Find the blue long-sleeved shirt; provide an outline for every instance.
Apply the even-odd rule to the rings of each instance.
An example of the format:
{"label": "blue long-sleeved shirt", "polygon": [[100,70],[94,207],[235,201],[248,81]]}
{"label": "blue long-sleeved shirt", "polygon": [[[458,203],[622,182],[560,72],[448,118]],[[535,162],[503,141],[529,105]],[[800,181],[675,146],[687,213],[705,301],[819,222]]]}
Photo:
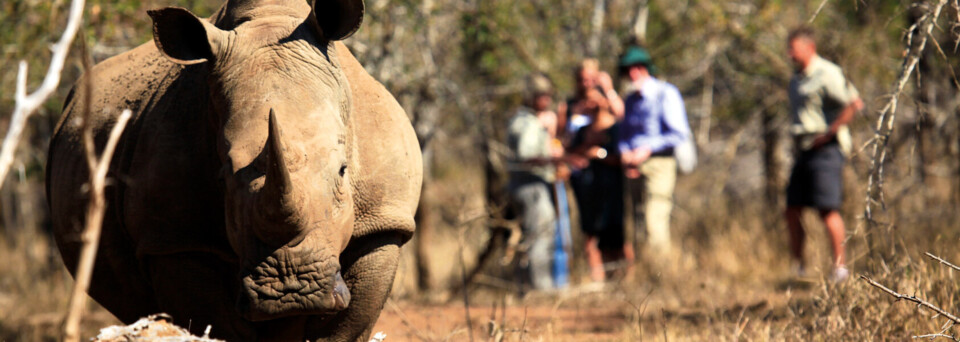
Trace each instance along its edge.
{"label": "blue long-sleeved shirt", "polygon": [[671,149],[684,141],[691,134],[683,101],[679,90],[671,84],[651,77],[644,82],[639,91],[634,90],[625,97],[625,117],[621,129],[619,149],[622,153],[641,147],[648,147],[654,154]]}

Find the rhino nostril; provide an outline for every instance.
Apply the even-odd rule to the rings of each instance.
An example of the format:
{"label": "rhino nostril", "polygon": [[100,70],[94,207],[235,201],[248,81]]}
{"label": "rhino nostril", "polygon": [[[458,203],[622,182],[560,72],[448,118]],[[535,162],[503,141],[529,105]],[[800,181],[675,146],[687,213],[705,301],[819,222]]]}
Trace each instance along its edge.
{"label": "rhino nostril", "polygon": [[350,292],[341,275],[338,271],[335,275],[334,284],[334,288],[332,294],[334,301],[336,310],[342,310],[346,308],[349,304],[351,297]]}

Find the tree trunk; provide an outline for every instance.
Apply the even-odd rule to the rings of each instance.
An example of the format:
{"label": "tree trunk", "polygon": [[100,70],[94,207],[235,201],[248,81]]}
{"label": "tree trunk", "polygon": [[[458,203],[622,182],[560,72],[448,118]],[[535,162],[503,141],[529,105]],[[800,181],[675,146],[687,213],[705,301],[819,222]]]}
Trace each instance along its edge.
{"label": "tree trunk", "polygon": [[[954,158],[954,160],[957,160],[957,165],[955,165],[956,171],[954,182],[954,197],[952,202],[956,204],[956,203],[960,202],[960,158]],[[955,114],[954,119],[957,124],[957,133],[957,142],[956,140],[957,147],[957,151],[960,151],[960,104],[955,109]],[[958,96],[960,96],[960,89],[956,90]]]}
{"label": "tree trunk", "polygon": [[703,90],[701,101],[700,121],[696,136],[698,145],[702,151],[704,147],[709,144],[710,138],[710,130],[712,118],[712,113],[714,93],[714,77],[713,61],[718,49],[716,41],[712,39],[707,43],[707,55],[710,59],[706,72],[704,73]]}
{"label": "tree trunk", "polygon": [[419,203],[415,216],[417,231],[414,241],[417,276],[417,286],[421,291],[430,290],[433,286],[432,279],[433,277],[429,263],[430,257],[430,248],[434,241],[435,229],[433,217],[431,213],[432,203],[428,194],[429,185],[433,180],[427,176],[427,159],[425,155],[424,160],[424,176]]}
{"label": "tree trunk", "polygon": [[[936,60],[934,53],[931,49],[925,49],[921,54],[917,66],[918,88],[914,94],[914,99],[917,106],[916,129],[917,148],[915,164],[915,174],[918,182],[925,185],[925,189],[935,188],[936,184],[931,184],[931,175],[929,171],[938,160],[937,141],[937,134],[934,132],[938,105],[938,86],[941,82],[941,78],[947,76],[947,73],[939,73],[932,62]],[[908,25],[918,24],[925,12],[924,1],[915,1],[915,6],[912,6],[908,18]],[[917,38],[921,33],[918,25],[913,33]]]}
{"label": "tree trunk", "polygon": [[779,200],[781,196],[782,190],[780,179],[781,167],[778,154],[780,139],[780,135],[775,124],[778,112],[774,109],[768,108],[762,111],[762,116],[761,120],[763,135],[763,159],[764,175],[765,179],[764,184],[766,202],[772,212],[779,210]]}
{"label": "tree trunk", "polygon": [[[953,161],[950,166],[954,167],[954,172],[952,182],[952,192],[950,202],[951,204],[956,206],[959,201],[960,203],[960,102],[954,100],[953,117],[955,123],[956,123],[954,135],[955,152],[951,151],[951,153],[946,155],[952,156],[949,159]],[[960,88],[954,90],[957,97],[960,98]],[[951,143],[945,143],[945,145],[949,145]]]}
{"label": "tree trunk", "polygon": [[419,88],[416,94],[418,101],[415,108],[413,125],[420,144],[423,164],[423,177],[419,204],[415,217],[417,228],[417,236],[415,244],[415,251],[417,274],[417,284],[420,290],[424,291],[433,288],[433,276],[430,266],[431,252],[436,234],[433,203],[429,193],[433,182],[432,167],[434,163],[434,150],[432,142],[438,128],[440,112],[440,106],[434,85],[438,71],[434,61],[434,54],[436,42],[436,36],[431,13],[433,9],[434,2],[430,0],[424,0],[419,8],[419,17],[424,25],[420,38],[423,39],[422,45],[424,49],[423,68],[428,75],[420,80]]}
{"label": "tree trunk", "polygon": [[594,4],[593,13],[591,21],[591,34],[588,43],[588,50],[586,55],[590,57],[597,58],[600,48],[602,37],[602,33],[604,19],[606,12],[606,0],[594,0]]}
{"label": "tree trunk", "polygon": [[[416,108],[414,126],[420,143],[423,165],[423,175],[420,199],[415,218],[417,229],[416,248],[415,252],[418,284],[419,290],[427,290],[432,288],[432,273],[428,261],[432,259],[430,255],[433,239],[436,234],[433,205],[430,195],[430,189],[433,183],[432,166],[434,162],[434,150],[432,140],[436,132],[439,114],[439,108],[435,98],[425,88],[421,95],[421,102]],[[423,87],[429,88],[428,84]]]}
{"label": "tree trunk", "polygon": [[635,43],[643,45],[646,41],[647,26],[649,14],[649,0],[640,0],[638,6],[638,10],[636,18],[634,22],[632,32]]}

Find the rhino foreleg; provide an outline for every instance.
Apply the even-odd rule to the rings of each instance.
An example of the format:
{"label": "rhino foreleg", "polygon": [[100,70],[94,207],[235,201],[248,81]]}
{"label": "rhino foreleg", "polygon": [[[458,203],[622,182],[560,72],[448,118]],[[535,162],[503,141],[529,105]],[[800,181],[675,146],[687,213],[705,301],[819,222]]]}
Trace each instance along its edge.
{"label": "rhino foreleg", "polygon": [[329,320],[319,320],[308,325],[308,335],[311,341],[367,341],[391,290],[400,256],[400,248],[404,240],[397,234],[388,234],[384,233],[352,241],[340,258],[343,277],[351,292],[351,300],[349,307]]}
{"label": "rhino foreleg", "polygon": [[235,307],[237,294],[236,271],[231,265],[210,254],[197,252],[145,257],[154,289],[157,302],[161,311],[170,314],[178,325],[186,327],[195,335],[202,335],[207,325],[211,325],[211,337],[233,341],[243,341],[255,335],[252,325],[240,317]]}

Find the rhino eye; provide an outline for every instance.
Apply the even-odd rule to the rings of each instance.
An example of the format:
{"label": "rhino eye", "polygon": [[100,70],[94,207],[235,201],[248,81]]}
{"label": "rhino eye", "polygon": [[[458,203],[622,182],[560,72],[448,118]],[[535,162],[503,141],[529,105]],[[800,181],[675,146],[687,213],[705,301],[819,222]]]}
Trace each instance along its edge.
{"label": "rhino eye", "polygon": [[340,167],[339,171],[339,175],[340,177],[344,177],[346,169],[347,169],[347,165],[345,164],[344,164]]}

